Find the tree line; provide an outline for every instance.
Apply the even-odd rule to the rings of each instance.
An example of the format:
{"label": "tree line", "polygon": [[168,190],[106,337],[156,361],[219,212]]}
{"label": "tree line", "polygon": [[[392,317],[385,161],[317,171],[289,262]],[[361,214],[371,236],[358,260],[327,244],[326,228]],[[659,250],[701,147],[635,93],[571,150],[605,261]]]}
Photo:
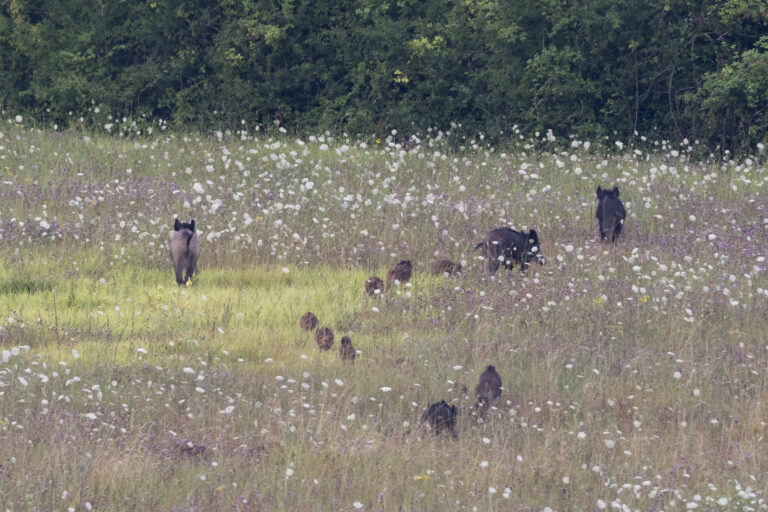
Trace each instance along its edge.
{"label": "tree line", "polygon": [[95,105],[120,117],[163,119],[180,126],[213,127],[279,123],[301,132],[329,129],[364,134],[382,134],[394,128],[407,135],[434,127],[508,137],[514,130],[552,132],[560,136],[631,139],[636,133],[678,140],[686,138],[733,151],[751,147],[768,139],[768,0],[217,0],[0,0],[0,106],[8,112],[21,113],[42,121],[64,123]]}

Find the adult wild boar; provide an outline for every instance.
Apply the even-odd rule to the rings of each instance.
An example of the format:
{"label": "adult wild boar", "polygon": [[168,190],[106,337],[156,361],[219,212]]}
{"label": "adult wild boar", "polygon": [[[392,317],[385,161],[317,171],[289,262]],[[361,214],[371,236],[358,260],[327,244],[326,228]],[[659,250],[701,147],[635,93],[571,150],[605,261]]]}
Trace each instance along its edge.
{"label": "adult wild boar", "polygon": [[[182,285],[192,278],[200,252],[200,246],[196,235],[194,218],[190,223],[182,223],[176,218],[174,224],[174,228],[175,232],[169,244],[170,252],[178,285]],[[182,275],[186,270],[186,276]]]}
{"label": "adult wild boar", "polygon": [[599,224],[600,237],[602,241],[610,237],[611,242],[615,242],[620,233],[626,217],[626,212],[622,202],[619,198],[619,187],[614,187],[612,191],[605,190],[598,186],[596,190],[596,195],[598,202],[596,214]]}
{"label": "adult wild boar", "polygon": [[501,395],[502,382],[498,373],[493,365],[488,365],[479,378],[478,384],[475,390],[478,400],[476,407],[479,410],[486,409],[497,402]]}
{"label": "adult wild boar", "polygon": [[538,235],[534,229],[530,229],[527,233],[516,231],[506,227],[501,227],[492,230],[487,234],[484,240],[475,246],[475,250],[482,248],[486,260],[488,275],[493,274],[498,270],[499,264],[503,263],[506,270],[511,270],[515,264],[519,264],[523,273],[529,267],[532,260],[541,265],[545,264],[545,259],[541,253]]}
{"label": "adult wild boar", "polygon": [[443,400],[430,404],[421,416],[420,423],[429,426],[437,436],[442,432],[448,430],[455,438],[455,429],[457,413],[457,409],[455,405],[450,405]]}

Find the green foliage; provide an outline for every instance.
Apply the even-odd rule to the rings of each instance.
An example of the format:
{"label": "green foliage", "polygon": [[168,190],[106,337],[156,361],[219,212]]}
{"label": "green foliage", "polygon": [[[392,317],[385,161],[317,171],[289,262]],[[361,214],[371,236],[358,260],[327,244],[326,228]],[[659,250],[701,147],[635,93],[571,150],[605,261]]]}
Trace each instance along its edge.
{"label": "green foliage", "polygon": [[149,117],[205,127],[230,127],[242,120],[249,125],[278,121],[299,131],[323,129],[380,135],[396,128],[404,135],[434,127],[462,126],[460,131],[498,136],[516,125],[531,131],[551,130],[560,135],[632,137],[637,132],[675,138],[693,137],[734,148],[761,140],[766,125],[757,90],[750,99],[727,98],[727,91],[760,89],[760,36],[766,32],[766,0],[749,0],[669,2],[665,0],[572,2],[523,0],[328,1],[288,0],[228,0],[215,4],[198,0],[154,0],[147,2],[97,2],[93,0],[0,0],[0,105],[7,111],[65,124],[96,104],[116,116]]}
{"label": "green foliage", "polygon": [[723,147],[743,148],[766,142],[768,138],[768,52],[768,36],[763,36],[755,46],[724,66],[719,71],[705,74],[702,86],[692,100],[698,103],[705,121],[709,139],[718,140]]}

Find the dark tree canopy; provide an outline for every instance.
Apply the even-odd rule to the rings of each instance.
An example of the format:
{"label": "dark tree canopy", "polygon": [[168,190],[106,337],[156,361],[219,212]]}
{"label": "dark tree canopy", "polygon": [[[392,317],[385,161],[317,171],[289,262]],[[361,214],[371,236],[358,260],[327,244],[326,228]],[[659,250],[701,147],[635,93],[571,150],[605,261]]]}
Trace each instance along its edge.
{"label": "dark tree canopy", "polygon": [[367,134],[399,129],[404,134],[460,123],[462,130],[496,136],[520,129],[586,137],[631,137],[636,133],[679,139],[686,137],[725,148],[740,149],[767,141],[768,125],[768,1],[575,0],[318,0],[154,0],[134,2],[97,2],[93,0],[0,0],[0,107],[41,120],[63,123],[94,105],[119,116],[162,118],[174,124],[204,127],[279,121],[298,131],[328,129]]}

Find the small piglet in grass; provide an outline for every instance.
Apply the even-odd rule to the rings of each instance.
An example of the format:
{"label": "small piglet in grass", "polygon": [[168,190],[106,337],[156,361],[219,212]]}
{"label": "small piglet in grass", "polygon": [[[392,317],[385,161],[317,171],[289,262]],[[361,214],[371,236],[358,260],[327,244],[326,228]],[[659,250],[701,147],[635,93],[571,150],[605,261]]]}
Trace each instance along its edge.
{"label": "small piglet in grass", "polygon": [[174,227],[174,234],[169,245],[171,257],[176,277],[176,281],[178,285],[183,285],[192,278],[200,253],[200,246],[196,235],[194,218],[188,223],[183,223],[175,218]]}
{"label": "small piglet in grass", "polygon": [[432,267],[432,271],[433,275],[437,276],[446,275],[452,275],[461,272],[462,267],[461,263],[455,263],[446,259],[435,262]]}
{"label": "small piglet in grass", "polygon": [[319,322],[317,317],[311,312],[307,312],[301,317],[300,322],[300,326],[302,330],[309,331],[314,330],[317,326]]}
{"label": "small piglet in grass", "polygon": [[626,212],[623,204],[619,197],[619,188],[615,187],[610,191],[602,189],[599,185],[596,190],[596,197],[598,201],[596,212],[596,216],[598,220],[601,241],[610,238],[611,242],[615,242],[621,231],[626,217]]}
{"label": "small piglet in grass", "polygon": [[351,338],[346,336],[341,338],[339,350],[339,355],[343,361],[354,361],[356,354],[356,350],[352,344]]}
{"label": "small piglet in grass", "polygon": [[369,296],[373,296],[381,293],[384,289],[384,284],[382,280],[377,276],[372,276],[367,279],[364,287],[365,291]]}
{"label": "small piglet in grass", "polygon": [[393,284],[402,285],[406,283],[412,276],[412,264],[410,260],[401,260],[387,272],[387,289],[389,289]]}
{"label": "small piglet in grass", "polygon": [[478,400],[476,407],[479,413],[483,413],[491,406],[497,403],[501,395],[502,382],[498,373],[493,365],[488,365],[479,378],[478,384],[475,390]]}

